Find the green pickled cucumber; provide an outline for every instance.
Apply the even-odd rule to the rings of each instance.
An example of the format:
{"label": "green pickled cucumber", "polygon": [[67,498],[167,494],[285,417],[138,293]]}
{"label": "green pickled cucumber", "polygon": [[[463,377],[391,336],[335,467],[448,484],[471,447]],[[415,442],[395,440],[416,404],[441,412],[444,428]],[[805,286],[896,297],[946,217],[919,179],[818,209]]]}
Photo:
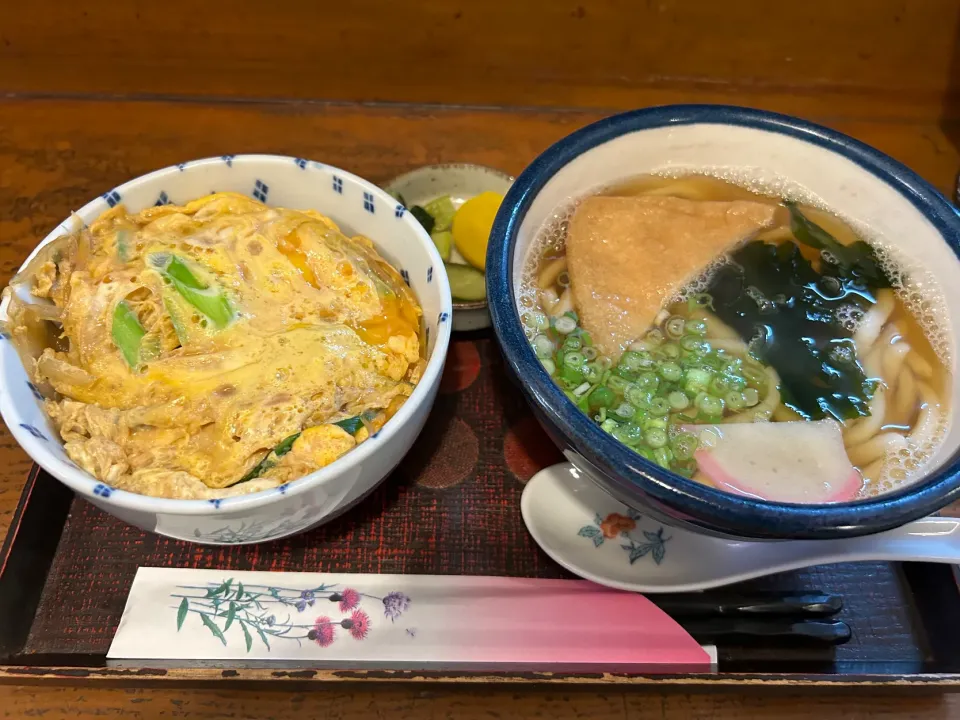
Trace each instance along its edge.
{"label": "green pickled cucumber", "polygon": [[455,300],[466,301],[480,301],[486,299],[486,287],[484,274],[471,266],[454,263],[446,263],[445,267],[447,272],[452,295]]}

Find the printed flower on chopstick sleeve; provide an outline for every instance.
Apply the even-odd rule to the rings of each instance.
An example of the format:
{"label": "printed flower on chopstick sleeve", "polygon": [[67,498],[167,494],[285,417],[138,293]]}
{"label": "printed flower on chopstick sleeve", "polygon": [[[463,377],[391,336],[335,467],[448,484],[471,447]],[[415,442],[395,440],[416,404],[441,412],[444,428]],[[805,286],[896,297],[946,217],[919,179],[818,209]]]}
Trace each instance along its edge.
{"label": "printed flower on chopstick sleeve", "polygon": [[347,588],[339,592],[333,592],[328,599],[333,602],[338,602],[340,611],[344,613],[354,609],[360,604],[361,596],[359,592],[351,588]]}
{"label": "printed flower on chopstick sleeve", "polygon": [[386,617],[394,621],[404,612],[409,608],[411,601],[410,597],[401,592],[395,591],[386,595],[382,600],[384,607],[384,613]]}
{"label": "printed flower on chopstick sleeve", "polygon": [[349,618],[342,620],[340,624],[344,629],[348,630],[353,637],[358,640],[363,640],[366,636],[370,628],[370,620],[368,615],[362,610],[355,610]]}
{"label": "printed flower on chopstick sleeve", "polygon": [[300,595],[300,599],[294,604],[298,612],[303,612],[309,606],[313,606],[315,602],[315,593],[311,590],[303,590]]}
{"label": "printed flower on chopstick sleeve", "polygon": [[[368,593],[349,587],[337,589],[337,584],[323,584],[307,589],[241,583],[228,579],[220,583],[212,582],[202,585],[182,585],[170,596],[176,600],[176,628],[179,633],[189,616],[198,616],[200,624],[225,646],[234,638],[242,637],[247,652],[251,652],[257,638],[270,653],[273,641],[293,641],[300,645],[305,639],[325,649],[337,640],[337,626],[347,631],[355,640],[364,640],[373,630],[373,620],[361,606],[370,603],[382,603],[385,617],[394,621],[410,608],[411,598],[403,592],[395,591],[382,596]],[[323,598],[335,603],[341,617],[334,612],[317,616],[313,622],[304,622],[288,611],[283,616],[274,611],[278,607],[286,607],[302,613]]]}
{"label": "printed flower on chopstick sleeve", "polygon": [[328,647],[334,640],[335,624],[328,616],[321,616],[316,619],[314,626],[307,634],[307,638],[314,641],[321,647]]}

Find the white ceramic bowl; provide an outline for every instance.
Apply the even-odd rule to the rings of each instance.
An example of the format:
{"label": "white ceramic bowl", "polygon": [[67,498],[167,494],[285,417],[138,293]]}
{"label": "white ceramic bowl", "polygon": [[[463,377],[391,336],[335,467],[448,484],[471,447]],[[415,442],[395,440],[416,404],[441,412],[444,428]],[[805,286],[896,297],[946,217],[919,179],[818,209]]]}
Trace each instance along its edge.
{"label": "white ceramic bowl", "polygon": [[[346,232],[371,237],[381,254],[398,269],[414,290],[423,309],[429,359],[423,378],[401,410],[374,436],[328,466],[279,488],[218,500],[181,500],[156,498],[115,489],[100,482],[71,462],[41,407],[39,394],[32,385],[8,336],[0,340],[0,413],[19,444],[44,469],[101,509],[143,529],[174,538],[204,543],[229,545],[267,541],[294,534],[323,522],[366,495],[392,471],[418,436],[437,393],[451,331],[451,294],[441,260],[428,234],[391,196],[367,181],[332,166],[299,158],[264,155],[231,155],[184,163],[142,176],[113,189],[76,211],[79,219],[87,224],[121,201],[132,211],[169,202],[181,204],[214,191],[237,191],[276,206],[316,210],[332,218]],[[70,230],[74,221],[68,218],[45,238],[38,248]],[[0,317],[6,318],[6,303],[0,306]]]}

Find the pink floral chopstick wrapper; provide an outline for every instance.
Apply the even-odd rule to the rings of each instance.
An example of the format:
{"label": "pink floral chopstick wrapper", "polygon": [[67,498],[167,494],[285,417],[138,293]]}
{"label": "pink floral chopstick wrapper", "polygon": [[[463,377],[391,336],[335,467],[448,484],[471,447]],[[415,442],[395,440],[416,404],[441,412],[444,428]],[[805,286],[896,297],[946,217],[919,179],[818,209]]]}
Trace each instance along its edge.
{"label": "pink floral chopstick wrapper", "polygon": [[243,572],[161,568],[139,568],[107,658],[114,660],[265,660],[300,661],[308,665],[410,669],[506,669],[671,673],[711,672],[712,656],[661,610],[641,595],[610,590],[585,581],[459,576]]}

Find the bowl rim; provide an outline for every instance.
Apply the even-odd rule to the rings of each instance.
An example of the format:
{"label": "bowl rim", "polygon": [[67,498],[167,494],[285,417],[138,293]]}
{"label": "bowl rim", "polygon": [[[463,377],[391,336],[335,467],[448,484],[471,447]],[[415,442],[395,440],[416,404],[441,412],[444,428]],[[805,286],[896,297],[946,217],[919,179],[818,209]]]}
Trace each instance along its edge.
{"label": "bowl rim", "polygon": [[[158,514],[195,516],[235,511],[247,511],[270,504],[281,496],[295,496],[340,477],[351,468],[363,462],[382,445],[392,440],[401,426],[409,421],[424,403],[429,403],[434,389],[439,383],[450,340],[452,322],[438,323],[434,347],[422,376],[409,399],[378,433],[325,467],[282,485],[251,493],[221,498],[181,499],[156,497],[111,487],[80,469],[63,462],[44,449],[19,422],[10,422],[12,412],[19,413],[13,405],[10,393],[0,391],[0,414],[20,446],[46,471],[75,491],[106,505],[122,509]],[[228,156],[234,165],[286,165],[304,161],[354,182],[381,202],[390,205],[396,203],[395,199],[380,187],[342,168],[324,163],[286,155],[250,153]],[[113,188],[121,194],[147,181],[170,176],[171,181],[199,168],[224,162],[225,156],[202,158],[158,169],[131,179]],[[409,227],[426,250],[435,268],[443,265],[429,234],[407,213],[398,219]],[[446,272],[433,272],[440,295],[441,316],[452,314],[452,301]],[[68,218],[56,226],[31,252],[20,269],[29,262],[42,245],[54,238],[70,222]],[[96,196],[77,211],[75,215],[96,209],[105,196]],[[107,495],[97,490],[105,485],[111,488]]]}
{"label": "bowl rim", "polygon": [[934,512],[960,496],[960,450],[925,479],[889,494],[865,500],[832,504],[800,504],[765,501],[726,493],[665,470],[611,438],[569,401],[543,368],[522,331],[513,284],[514,250],[520,226],[540,190],[568,163],[599,145],[629,133],[677,125],[730,125],[777,133],[809,142],[846,158],[881,179],[914,204],[960,260],[960,213],[941,193],[909,168],[879,151],[840,132],[787,115],[739,106],[691,104],[650,107],[613,115],[576,131],[549,147],[517,178],[507,195],[494,223],[487,263],[488,294],[493,325],[508,363],[537,410],[546,415],[573,449],[603,473],[607,491],[619,499],[650,502],[681,518],[719,532],[758,538],[821,538],[861,535],[892,528]]}
{"label": "bowl rim", "polygon": [[[384,189],[391,188],[410,181],[421,175],[431,172],[440,172],[451,171],[483,173],[495,176],[508,183],[508,189],[515,182],[516,178],[508,173],[491,166],[468,162],[449,162],[445,163],[428,164],[416,167],[394,177],[384,185]],[[486,309],[488,305],[488,300],[474,301],[459,301],[453,299],[453,308],[462,312],[478,311]],[[393,191],[387,189],[388,193]]]}
{"label": "bowl rim", "polygon": [[445,171],[454,171],[477,172],[495,176],[511,184],[515,182],[515,177],[506,172],[490,166],[468,162],[448,162],[446,163],[437,163],[418,166],[391,178],[383,187],[388,193],[392,192],[387,188],[393,188],[398,185],[408,182],[420,175],[430,172]]}

